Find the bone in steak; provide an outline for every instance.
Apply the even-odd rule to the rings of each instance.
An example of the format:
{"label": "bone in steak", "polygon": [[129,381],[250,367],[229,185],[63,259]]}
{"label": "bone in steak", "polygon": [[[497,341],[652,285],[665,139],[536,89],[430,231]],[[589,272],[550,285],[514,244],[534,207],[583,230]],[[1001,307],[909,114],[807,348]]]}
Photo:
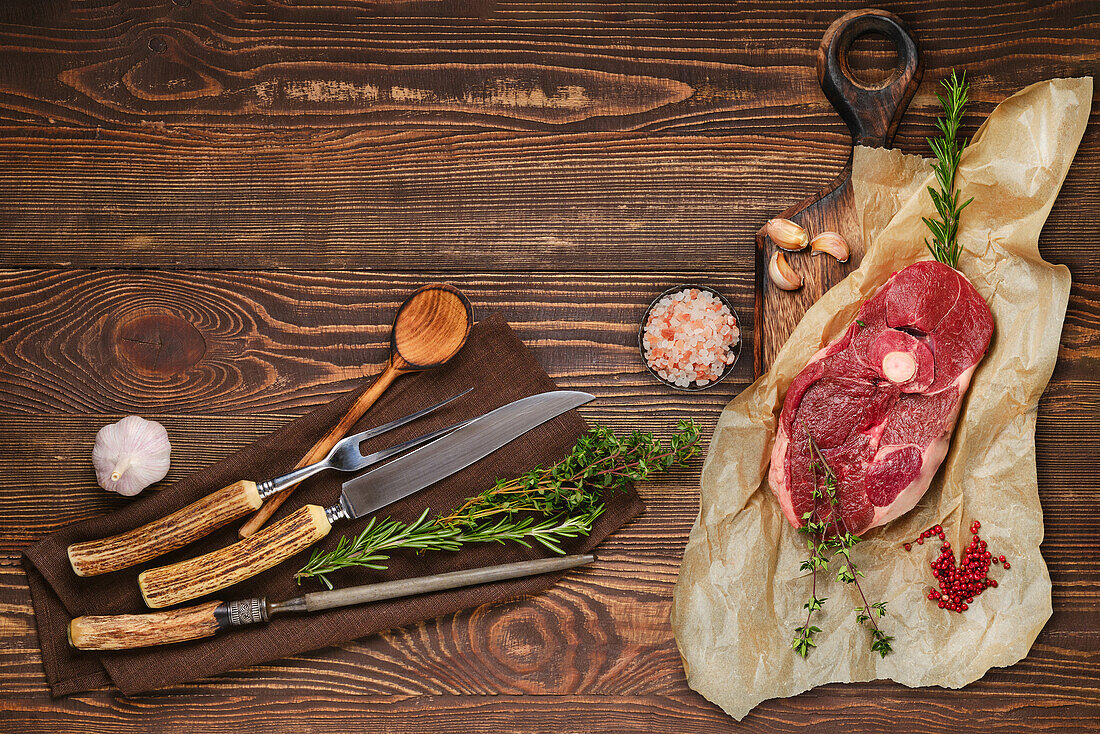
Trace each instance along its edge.
{"label": "bone in steak", "polygon": [[[823,483],[822,471],[812,469],[809,435],[837,476],[838,509],[847,529],[855,535],[891,520],[910,510],[927,490],[948,449],[949,440],[973,372],[986,351],[994,327],[990,309],[965,276],[941,262],[929,261],[913,264],[892,275],[861,307],[858,317],[837,339],[815,354],[791,384],[786,395],[771,459],[768,481],[788,520],[797,528],[804,524],[803,515],[814,510],[813,489]],[[832,509],[819,499],[815,518],[826,521],[833,519]]]}

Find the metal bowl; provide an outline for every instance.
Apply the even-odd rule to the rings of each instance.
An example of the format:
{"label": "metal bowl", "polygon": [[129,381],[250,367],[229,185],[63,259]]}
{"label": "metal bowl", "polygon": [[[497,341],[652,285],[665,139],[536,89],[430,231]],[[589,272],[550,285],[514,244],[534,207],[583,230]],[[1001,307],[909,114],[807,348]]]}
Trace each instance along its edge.
{"label": "metal bowl", "polygon": [[740,356],[743,338],[739,338],[732,348],[734,355],[734,361],[727,366],[718,378],[702,386],[693,383],[687,387],[681,387],[661,377],[650,367],[646,358],[643,339],[646,324],[653,309],[662,298],[685,289],[696,289],[710,293],[718,297],[734,316],[739,330],[743,327],[740,317],[729,300],[716,290],[706,286],[694,284],[686,284],[673,287],[656,296],[645,311],[638,330],[638,345],[643,365],[650,374],[658,381],[676,390],[692,392],[708,389],[724,380],[733,370],[736,366]]}

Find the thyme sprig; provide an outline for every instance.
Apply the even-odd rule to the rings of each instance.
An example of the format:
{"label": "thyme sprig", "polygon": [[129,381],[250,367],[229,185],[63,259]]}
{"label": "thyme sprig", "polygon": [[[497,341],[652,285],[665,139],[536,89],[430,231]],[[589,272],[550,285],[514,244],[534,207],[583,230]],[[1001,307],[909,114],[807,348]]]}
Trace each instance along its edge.
{"label": "thyme sprig", "polygon": [[538,466],[519,478],[497,481],[494,486],[469,499],[448,514],[432,517],[426,509],[417,520],[407,523],[388,518],[382,521],[374,519],[354,538],[342,537],[332,552],[315,551],[305,566],[296,574],[296,581],[314,577],[332,589],[329,574],[351,566],[384,570],[392,552],[398,549],[457,551],[468,543],[504,542],[513,541],[529,547],[535,542],[562,555],[561,540],[588,535],[594,522],[606,510],[605,499],[610,493],[662,471],[684,465],[698,453],[699,429],[693,421],[679,421],[676,432],[667,443],[639,430],[620,438],[609,427],[597,426],[580,439],[565,460],[549,467]]}
{"label": "thyme sprig", "polygon": [[[877,621],[886,615],[886,602],[869,603],[859,581],[863,574],[852,561],[851,550],[861,539],[850,532],[839,510],[839,501],[836,494],[838,480],[811,436],[808,436],[814,485],[812,493],[813,509],[803,514],[804,525],[798,531],[809,536],[806,542],[811,556],[801,564],[801,570],[810,572],[812,576],[811,598],[802,606],[807,610],[806,622],[796,628],[791,648],[804,659],[816,644],[813,637],[822,630],[811,624],[813,613],[821,611],[827,598],[817,596],[818,570],[826,571],[830,561],[840,559],[842,564],[835,574],[836,582],[854,585],[863,603],[856,611],[858,625],[870,625],[871,650],[884,657],[892,651],[891,642],[894,638],[881,631]],[[822,487],[818,489],[817,474],[819,470],[823,473]],[[819,507],[823,503],[827,503],[824,508]]]}
{"label": "thyme sprig", "polygon": [[693,421],[679,421],[676,432],[666,444],[649,433],[634,431],[622,439],[608,427],[596,426],[578,441],[567,458],[551,467],[538,466],[520,477],[497,481],[495,485],[473,497],[439,520],[441,524],[458,527],[472,527],[485,518],[502,514],[511,517],[519,513],[532,512],[548,515],[560,512],[583,511],[598,502],[604,492],[622,487],[631,482],[645,480],[652,472],[662,472],[684,464],[698,452],[699,429]]}
{"label": "thyme sprig", "polygon": [[968,85],[965,72],[958,76],[953,69],[949,77],[940,81],[946,94],[937,93],[937,97],[944,111],[944,116],[937,118],[936,124],[940,133],[939,137],[926,139],[937,159],[933,167],[939,188],[927,187],[938,214],[938,219],[922,217],[932,234],[932,240],[925,239],[925,244],[936,260],[957,268],[961,248],[957,240],[957,235],[961,213],[972,201],[973,197],[959,205],[960,192],[955,187],[955,178],[962,154],[968,141],[958,139],[958,130],[968,99]]}

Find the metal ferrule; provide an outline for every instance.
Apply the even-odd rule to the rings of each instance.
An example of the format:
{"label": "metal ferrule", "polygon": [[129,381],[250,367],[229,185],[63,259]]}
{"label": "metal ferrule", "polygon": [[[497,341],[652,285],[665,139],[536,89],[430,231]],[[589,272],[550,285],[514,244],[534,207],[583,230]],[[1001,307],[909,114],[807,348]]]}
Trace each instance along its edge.
{"label": "metal ferrule", "polygon": [[262,500],[291,486],[295,485],[329,467],[328,458],[320,462],[292,471],[282,476],[268,480],[256,486]]}
{"label": "metal ferrule", "polygon": [[309,611],[304,597],[298,597],[280,602],[272,602],[268,604],[269,614],[274,615],[282,613],[300,613]]}
{"label": "metal ferrule", "polygon": [[268,621],[269,617],[266,600],[262,598],[250,598],[228,602],[225,606],[225,620],[228,626],[243,626]]}
{"label": "metal ferrule", "polygon": [[275,480],[267,480],[257,485],[257,491],[261,500],[265,500],[277,491]]}
{"label": "metal ferrule", "polygon": [[325,508],[326,517],[330,524],[334,524],[338,521],[344,519],[351,519],[351,516],[347,509],[343,504],[343,499],[341,496],[341,501],[335,505]]}

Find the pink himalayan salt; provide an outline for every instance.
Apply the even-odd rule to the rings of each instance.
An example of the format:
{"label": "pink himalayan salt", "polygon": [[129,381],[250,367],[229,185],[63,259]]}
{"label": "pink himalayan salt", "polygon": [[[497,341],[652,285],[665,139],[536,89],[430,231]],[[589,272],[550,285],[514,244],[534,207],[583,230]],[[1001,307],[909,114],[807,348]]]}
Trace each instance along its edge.
{"label": "pink himalayan salt", "polygon": [[689,387],[693,381],[699,386],[704,386],[719,378],[727,366],[733,363],[736,356],[731,348],[740,340],[740,332],[735,318],[726,305],[715,295],[692,287],[661,298],[651,311],[643,333],[643,346],[647,363],[661,378],[680,387]]}

